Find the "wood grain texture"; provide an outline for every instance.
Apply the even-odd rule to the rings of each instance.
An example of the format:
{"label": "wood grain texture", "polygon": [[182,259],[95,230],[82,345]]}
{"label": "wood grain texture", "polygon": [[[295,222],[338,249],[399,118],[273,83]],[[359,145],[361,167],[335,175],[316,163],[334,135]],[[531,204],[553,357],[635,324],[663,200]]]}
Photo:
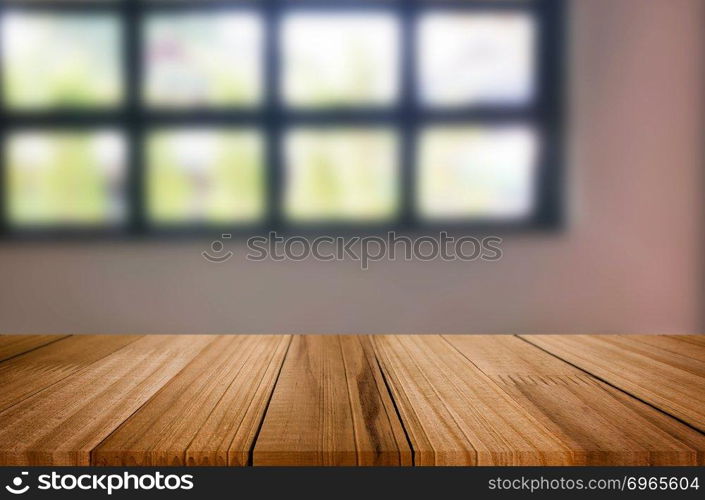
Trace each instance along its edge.
{"label": "wood grain texture", "polygon": [[0,362],[32,350],[50,343],[69,337],[65,335],[0,335]]}
{"label": "wood grain texture", "polygon": [[584,465],[705,465],[705,436],[645,404],[598,380],[514,336],[446,336],[447,341],[497,384],[513,399],[544,425],[572,451],[575,463]]}
{"label": "wood grain texture", "polygon": [[668,337],[676,340],[705,347],[705,335],[668,335]]}
{"label": "wood grain texture", "polygon": [[411,455],[404,433],[386,389],[368,337],[362,336],[295,336],[291,344],[253,452],[253,465],[411,465]]}
{"label": "wood grain texture", "polygon": [[565,465],[574,463],[573,452],[542,423],[517,403],[496,384],[443,339],[437,336],[379,336],[374,338],[375,348],[412,445],[415,465]]}
{"label": "wood grain texture", "polygon": [[288,336],[221,336],[209,345],[149,401],[107,438],[93,453],[93,463],[97,465],[247,465],[250,452],[290,339]]}
{"label": "wood grain texture", "polygon": [[705,378],[698,374],[700,367],[696,360],[665,351],[653,351],[638,338],[632,339],[627,336],[557,336],[533,335],[521,337],[525,340],[586,371],[616,387],[646,402],[704,432],[705,429]]}
{"label": "wood grain texture", "polygon": [[67,377],[59,382],[0,413],[0,465],[89,465],[91,451],[186,365],[207,345],[215,339],[210,336],[148,336],[134,342]]}
{"label": "wood grain texture", "polygon": [[5,409],[77,372],[83,368],[137,340],[139,336],[92,336],[73,336],[60,341],[47,344],[39,348],[0,363],[0,412]]}
{"label": "wood grain texture", "polygon": [[705,344],[700,337],[677,336],[268,336],[96,336],[52,337],[27,343],[26,338],[1,342],[12,355],[0,364],[0,465],[395,465],[554,465],[705,465]]}
{"label": "wood grain texture", "polygon": [[705,378],[705,345],[699,345],[682,341],[669,336],[661,335],[632,335],[621,338],[617,336],[603,336],[605,340],[632,350],[648,357],[693,373],[698,376]]}

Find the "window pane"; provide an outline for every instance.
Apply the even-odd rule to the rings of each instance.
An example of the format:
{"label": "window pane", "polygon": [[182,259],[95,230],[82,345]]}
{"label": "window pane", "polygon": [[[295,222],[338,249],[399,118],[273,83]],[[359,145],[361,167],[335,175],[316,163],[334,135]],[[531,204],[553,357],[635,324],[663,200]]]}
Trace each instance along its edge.
{"label": "window pane", "polygon": [[235,13],[213,12],[204,14],[182,13],[157,14],[149,17],[146,24],[146,82],[145,97],[148,104],[156,106],[172,106],[255,105],[260,101],[262,93],[262,29],[259,17],[249,13]]}
{"label": "window pane", "polygon": [[530,215],[534,206],[534,185],[538,143],[535,132],[527,127],[518,126],[494,128],[466,127],[449,127],[429,127],[421,134],[418,173],[418,209],[422,218],[441,219],[478,218],[516,218]]}
{"label": "window pane", "polygon": [[299,129],[289,132],[286,139],[286,167],[285,210],[288,218],[301,221],[350,220],[361,222],[388,219],[395,214],[398,202],[398,165],[397,136],[387,129],[329,129],[323,130]]}
{"label": "window pane", "polygon": [[380,105],[389,105],[395,101],[398,93],[398,24],[392,16],[381,14],[297,14],[285,18],[283,37],[283,90],[285,103],[292,106]]}
{"label": "window pane", "polygon": [[116,16],[95,13],[85,14],[60,14],[8,13],[3,18],[2,24],[3,40],[3,68],[5,76],[4,96],[9,107],[17,108],[109,106],[118,104],[122,97],[120,26]]}
{"label": "window pane", "polygon": [[534,48],[535,27],[533,19],[527,14],[513,13],[487,14],[483,13],[430,13],[422,17],[420,23],[420,90],[422,103],[438,107],[477,104],[521,104],[531,99],[534,92]]}
{"label": "window pane", "polygon": [[19,132],[8,135],[7,149],[8,215],[12,226],[100,226],[109,225],[122,221],[126,215],[125,184],[125,146],[122,136],[112,131],[88,132]]}
{"label": "window pane", "polygon": [[183,130],[167,130],[151,133],[148,144],[147,203],[149,217],[153,222],[166,224],[175,223],[204,222],[216,224],[253,222],[263,217],[265,210],[263,155],[263,142],[259,133],[252,130],[187,129]]}

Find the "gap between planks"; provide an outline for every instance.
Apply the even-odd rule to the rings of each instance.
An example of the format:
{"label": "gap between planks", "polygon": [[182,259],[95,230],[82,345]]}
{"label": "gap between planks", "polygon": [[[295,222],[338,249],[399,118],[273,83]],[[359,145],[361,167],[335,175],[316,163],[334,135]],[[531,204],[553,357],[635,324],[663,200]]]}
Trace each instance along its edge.
{"label": "gap between planks", "polygon": [[[535,335],[520,337],[525,341],[577,367],[701,431],[705,431],[705,345],[698,345],[699,337],[688,337],[694,341],[686,342],[680,338],[643,336],[593,335],[559,336]],[[660,347],[655,348],[653,343],[669,343],[670,351]],[[680,348],[672,342],[682,342],[687,349]]]}
{"label": "gap between planks", "polygon": [[45,344],[39,349],[31,350],[0,363],[0,383],[2,387],[0,394],[0,413],[29,397],[46,389],[66,378],[84,369],[99,360],[117,351],[140,338],[139,336],[99,336],[91,335],[62,338],[60,342],[52,342]]}
{"label": "gap between planks", "polygon": [[214,337],[195,335],[155,336],[141,338],[63,379],[44,390],[30,396],[0,413],[0,465],[89,465],[91,451],[186,365],[204,348],[213,341]]}
{"label": "gap between planks", "polygon": [[366,336],[294,336],[253,451],[253,466],[270,465],[284,466],[298,465],[412,465],[412,458],[407,439],[379,369],[370,339]]}
{"label": "gap between planks", "polygon": [[243,466],[248,465],[249,456],[290,340],[288,336],[222,336],[217,338],[180,372],[171,379],[145,404],[99,445],[92,451],[93,465],[234,465]]}
{"label": "gap between planks", "polygon": [[578,465],[705,465],[705,436],[626,393],[607,384],[516,337],[449,336],[445,339],[554,433],[566,441],[574,452]]}
{"label": "gap between planks", "polygon": [[705,463],[705,436],[691,428],[534,347],[512,336],[449,336],[444,339],[433,336],[381,336],[374,339],[382,365],[415,452],[415,463],[419,465],[692,465]]}
{"label": "gap between planks", "polygon": [[5,361],[12,358],[39,348],[48,344],[59,341],[68,337],[68,335],[63,336],[53,335],[0,335],[0,362]]}

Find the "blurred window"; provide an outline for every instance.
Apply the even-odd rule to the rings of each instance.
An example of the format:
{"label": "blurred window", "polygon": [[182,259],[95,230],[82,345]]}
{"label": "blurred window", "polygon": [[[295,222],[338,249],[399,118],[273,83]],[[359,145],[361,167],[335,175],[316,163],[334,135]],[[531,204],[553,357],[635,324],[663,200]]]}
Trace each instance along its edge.
{"label": "blurred window", "polygon": [[314,107],[319,108],[335,106],[391,106],[399,99],[399,21],[393,14],[357,13],[336,14],[306,13],[295,13],[284,16],[281,46],[283,65],[281,84],[283,98],[286,105],[299,108]]}
{"label": "blurred window", "polygon": [[2,25],[3,69],[3,99],[9,109],[24,109],[114,107],[120,105],[123,97],[120,32],[120,19],[108,14],[10,12],[3,14]]}
{"label": "blurred window", "polygon": [[12,226],[77,225],[97,227],[114,225],[124,221],[126,204],[125,179],[125,150],[123,137],[116,131],[32,131],[14,132],[7,136],[5,174],[8,195],[6,204],[8,221]]}
{"label": "blurred window", "polygon": [[261,103],[263,88],[262,69],[263,65],[261,17],[253,13],[221,12],[196,13],[188,12],[150,14],[146,19],[143,61],[145,72],[143,86],[144,99],[147,106],[170,106],[176,108],[205,106],[209,107],[228,106],[255,106]]}
{"label": "blurred window", "polygon": [[146,195],[148,218],[159,224],[177,224],[185,222],[208,224],[252,223],[261,220],[265,212],[265,176],[263,160],[263,141],[260,132],[255,129],[199,128],[152,131],[149,137],[147,148]]}
{"label": "blurred window", "polygon": [[364,128],[293,129],[288,131],[285,141],[286,169],[286,184],[284,210],[288,218],[294,221],[392,221],[398,212],[398,147],[396,134],[390,129]]}
{"label": "blurred window", "polygon": [[0,110],[6,118],[1,126],[0,230],[6,234],[71,230],[137,234],[205,230],[256,232],[281,228],[383,229],[498,228],[552,228],[560,223],[561,88],[560,83],[562,0],[0,0]]}

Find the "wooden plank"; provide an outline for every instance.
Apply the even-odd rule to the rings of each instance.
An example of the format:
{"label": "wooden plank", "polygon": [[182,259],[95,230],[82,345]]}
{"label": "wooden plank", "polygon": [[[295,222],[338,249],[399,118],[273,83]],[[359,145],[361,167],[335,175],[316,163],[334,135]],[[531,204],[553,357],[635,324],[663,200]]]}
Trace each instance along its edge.
{"label": "wooden plank", "polygon": [[253,452],[253,465],[411,465],[411,455],[405,436],[377,365],[369,338],[364,336],[296,336],[292,341]]}
{"label": "wooden plank", "polygon": [[705,335],[669,335],[669,337],[684,342],[701,346],[705,347]]}
{"label": "wooden plank", "polygon": [[571,449],[578,464],[587,465],[705,465],[705,436],[659,411],[594,378],[516,337],[510,336],[447,336],[446,339],[476,366]]}
{"label": "wooden plank", "polygon": [[[233,389],[222,399],[194,438],[186,452],[187,465],[200,465],[221,464],[223,452],[227,452],[227,464],[233,466],[243,466],[251,463],[251,453],[254,446],[254,442],[262,422],[291,340],[291,336],[280,336],[275,338],[276,346],[270,353],[268,365],[261,361],[261,355],[251,356],[232,385]],[[249,377],[254,381],[260,380],[257,384],[248,384]],[[249,401],[247,408],[240,402]]]}
{"label": "wooden plank", "polygon": [[89,465],[90,452],[120,424],[145,403],[150,397],[194,358],[214,338],[209,336],[159,336],[155,335],[142,338],[92,364],[55,384],[0,413],[0,465]]}
{"label": "wooden plank", "polygon": [[60,335],[0,335],[0,362],[51,343],[69,337],[66,335],[62,336]]}
{"label": "wooden plank", "polygon": [[622,336],[622,339],[611,336],[605,338],[613,342],[620,343],[630,348],[634,345],[634,341],[646,345],[637,347],[639,352],[645,355],[682,368],[687,371],[691,371],[698,376],[705,377],[705,344],[700,345],[696,343],[685,342],[672,336],[664,335],[630,335],[628,336]]}
{"label": "wooden plank", "polygon": [[519,405],[494,382],[439,336],[380,336],[374,338],[375,348],[414,451],[414,462],[418,465],[569,465],[575,462],[572,451],[541,422]]}
{"label": "wooden plank", "polygon": [[107,438],[92,454],[93,463],[99,465],[247,465],[250,452],[289,342],[289,336],[221,336],[208,346],[186,367],[163,387],[154,397]]}
{"label": "wooden plank", "polygon": [[657,335],[603,335],[595,337],[601,340],[623,348],[648,358],[691,373],[705,379],[705,348]]}
{"label": "wooden plank", "polygon": [[644,344],[636,340],[616,339],[612,336],[566,336],[531,335],[521,337],[529,342],[571,363],[634,396],[687,423],[701,431],[705,431],[705,378],[685,369],[678,363],[671,363],[662,356],[648,355],[643,348]]}
{"label": "wooden plank", "polygon": [[5,409],[77,372],[96,361],[118,350],[139,338],[138,336],[104,336],[90,335],[88,336],[74,336],[44,346],[8,360],[0,364],[0,412]]}

